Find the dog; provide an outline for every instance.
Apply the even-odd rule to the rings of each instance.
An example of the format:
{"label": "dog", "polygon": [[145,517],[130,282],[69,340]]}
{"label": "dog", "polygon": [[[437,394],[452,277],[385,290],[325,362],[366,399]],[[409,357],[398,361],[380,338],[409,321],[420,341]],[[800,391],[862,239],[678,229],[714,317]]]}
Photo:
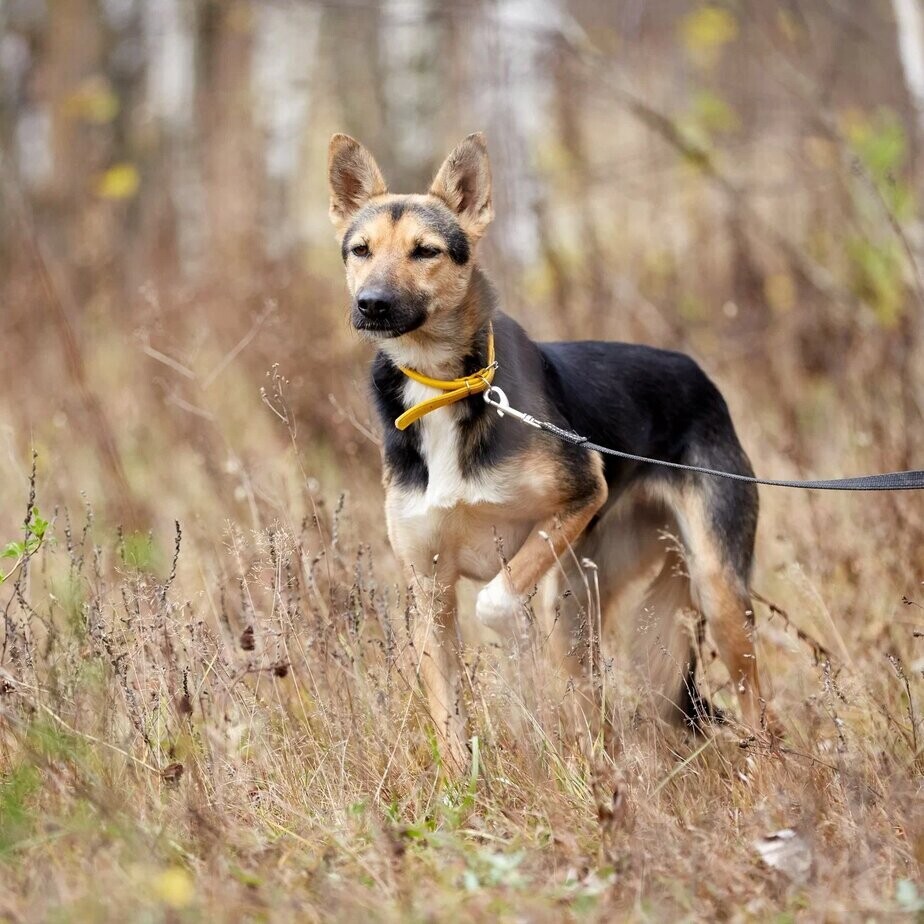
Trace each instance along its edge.
{"label": "dog", "polygon": [[[448,155],[426,194],[392,195],[371,153],[348,135],[335,134],[329,145],[330,211],[345,267],[352,327],[378,348],[371,370],[372,395],[382,424],[385,509],[389,540],[419,603],[413,650],[432,718],[454,764],[464,766],[468,758],[455,588],[460,577],[486,583],[475,602],[478,621],[505,636],[523,632],[529,598],[547,574],[580,582],[577,563],[587,557],[596,563],[603,620],[624,587],[637,578],[648,580],[642,608],[648,624],[636,630],[635,659],[648,674],[661,715],[696,721],[707,708],[694,683],[695,647],[681,613],[690,608],[708,625],[737,694],[743,721],[757,734],[769,726],[753,641],[753,614],[749,591],[758,513],[755,485],[608,457],[499,416],[482,398],[489,383],[501,387],[513,406],[602,445],[657,459],[752,475],[722,394],[690,357],[643,345],[599,341],[536,343],[498,307],[496,294],[477,262],[478,245],[494,216],[490,165],[484,136],[468,136]],[[587,634],[577,606],[563,610],[549,639],[553,662],[572,678],[587,676]],[[665,531],[679,538],[680,551],[665,544]]]}

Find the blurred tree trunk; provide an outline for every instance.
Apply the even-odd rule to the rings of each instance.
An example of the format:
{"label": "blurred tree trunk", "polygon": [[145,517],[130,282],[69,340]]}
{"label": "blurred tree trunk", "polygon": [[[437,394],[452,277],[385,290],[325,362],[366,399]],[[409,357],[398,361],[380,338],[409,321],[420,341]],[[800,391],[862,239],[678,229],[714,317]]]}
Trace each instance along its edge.
{"label": "blurred tree trunk", "polygon": [[900,60],[908,94],[914,108],[916,119],[916,127],[919,143],[924,133],[924,20],[918,0],[892,0],[892,6],[897,28],[897,37]]}
{"label": "blurred tree trunk", "polygon": [[[920,229],[915,242],[910,235],[905,238],[912,267],[913,283],[908,298],[917,303],[905,310],[901,319],[898,355],[896,359],[901,386],[901,400],[904,423],[904,434],[902,450],[902,464],[907,467],[915,464],[913,432],[919,430],[924,416],[924,407],[915,391],[915,354],[921,347],[922,311],[920,235]],[[916,152],[915,168],[919,163],[921,145],[924,140],[924,19],[918,0],[891,0],[896,23],[898,48],[907,91],[914,109],[916,131],[914,148]]]}
{"label": "blurred tree trunk", "polygon": [[232,269],[231,281],[234,286],[245,284],[249,273],[263,265],[265,250],[261,236],[261,204],[265,199],[265,171],[261,168],[262,152],[259,135],[254,128],[252,73],[253,31],[257,22],[250,7],[213,1],[209,8],[208,23],[202,34],[204,69],[201,92],[210,104],[201,114],[206,203],[205,210],[210,226],[209,270],[212,275],[225,278]]}
{"label": "blurred tree trunk", "polygon": [[203,233],[204,226],[203,185],[196,153],[196,122],[195,118],[197,7],[182,0],[147,0],[143,5],[143,36],[146,53],[146,105],[161,132],[161,140],[166,149],[160,172],[151,194],[162,197],[158,210],[163,225],[157,238],[171,246],[172,258],[186,277],[200,269],[205,248]]}
{"label": "blurred tree trunk", "polygon": [[[326,55],[324,70],[339,110],[336,114],[335,129],[354,136],[375,153],[376,158],[385,172],[388,181],[392,181],[391,171],[394,165],[392,127],[387,124],[387,109],[385,95],[385,78],[380,39],[383,22],[383,5],[376,3],[367,8],[353,9],[349,4],[326,6],[322,20],[320,48]],[[361,48],[363,53],[351,55],[347,63],[336,52],[345,48]]]}
{"label": "blurred tree trunk", "polygon": [[569,335],[598,312],[607,311],[610,301],[593,206],[593,188],[592,167],[585,144],[583,113],[577,102],[585,95],[584,76],[576,74],[566,50],[557,42],[552,71],[554,86],[554,106],[558,138],[563,155],[561,167],[572,208],[576,211],[580,235],[578,260],[584,271],[584,284],[581,288],[585,314],[584,318],[576,317],[576,305],[560,305],[565,312],[567,323],[566,331]]}
{"label": "blurred tree trunk", "polygon": [[542,144],[541,131],[550,93],[550,83],[543,52],[547,49],[549,36],[556,34],[560,11],[556,0],[536,4],[521,0],[476,0],[464,15],[471,18],[463,54],[467,67],[461,92],[471,100],[470,109],[478,123],[461,131],[483,129],[487,133],[492,163],[496,217],[491,234],[492,248],[497,254],[495,280],[507,305],[524,307],[520,274],[525,266],[537,264],[537,255],[541,250],[540,187],[534,161]]}
{"label": "blurred tree trunk", "polygon": [[321,13],[319,8],[312,4],[293,6],[268,0],[257,5],[254,11],[254,38],[252,58],[254,119],[262,134],[264,168],[267,184],[262,220],[267,255],[272,259],[288,254],[303,236],[299,181],[307,125],[310,121],[310,109]]}
{"label": "blurred tree trunk", "polygon": [[443,54],[445,30],[439,4],[428,0],[384,0],[378,55],[384,70],[384,96],[388,128],[391,136],[393,161],[388,181],[395,191],[410,192],[424,191],[428,186],[441,155],[442,140],[438,134],[441,123],[440,112],[447,94],[447,71]]}
{"label": "blurred tree trunk", "polygon": [[[102,36],[93,3],[89,0],[57,0],[50,5],[47,15],[46,44],[39,62],[44,95],[51,108],[54,175],[53,196],[61,218],[71,211],[81,212],[87,193],[88,172],[99,165],[99,159],[89,147],[85,127],[68,104],[84,80],[98,72],[100,64]],[[61,222],[60,229],[67,228],[67,222]]]}

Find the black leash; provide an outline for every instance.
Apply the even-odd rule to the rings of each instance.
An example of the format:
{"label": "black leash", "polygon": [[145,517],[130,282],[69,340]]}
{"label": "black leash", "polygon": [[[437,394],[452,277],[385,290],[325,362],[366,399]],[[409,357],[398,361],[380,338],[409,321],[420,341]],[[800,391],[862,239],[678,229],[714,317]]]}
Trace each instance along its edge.
{"label": "black leash", "polygon": [[505,393],[496,386],[491,386],[484,394],[485,401],[497,409],[499,416],[509,415],[532,427],[552,434],[566,442],[586,449],[628,460],[755,484],[779,487],[824,490],[870,491],[905,490],[924,489],[924,471],[903,471],[834,479],[814,480],[789,480],[765,479],[698,466],[655,459],[602,446],[575,432],[563,429],[547,421],[543,421],[511,407]]}

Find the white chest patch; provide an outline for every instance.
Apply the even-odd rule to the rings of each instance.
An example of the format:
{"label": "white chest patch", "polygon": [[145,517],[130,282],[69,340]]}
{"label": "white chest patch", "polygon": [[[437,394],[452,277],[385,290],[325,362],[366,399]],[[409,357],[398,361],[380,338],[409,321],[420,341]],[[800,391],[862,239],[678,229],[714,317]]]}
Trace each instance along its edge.
{"label": "white chest patch", "polygon": [[[415,514],[434,509],[449,509],[459,505],[502,504],[510,499],[503,479],[489,470],[474,478],[464,477],[459,462],[459,436],[455,406],[436,409],[412,425],[419,428],[421,454],[428,470],[428,484],[425,492],[415,492],[411,506]],[[404,397],[408,406],[439,395],[438,391],[409,379],[405,386]]]}

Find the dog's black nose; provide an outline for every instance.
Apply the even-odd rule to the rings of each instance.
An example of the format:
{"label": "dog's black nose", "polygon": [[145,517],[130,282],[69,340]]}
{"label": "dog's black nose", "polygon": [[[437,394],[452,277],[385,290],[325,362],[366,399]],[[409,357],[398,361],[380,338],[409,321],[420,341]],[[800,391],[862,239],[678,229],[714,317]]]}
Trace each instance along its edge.
{"label": "dog's black nose", "polygon": [[382,319],[390,313],[394,304],[393,296],[388,291],[380,289],[369,289],[361,292],[357,298],[357,306],[361,314],[368,319]]}

